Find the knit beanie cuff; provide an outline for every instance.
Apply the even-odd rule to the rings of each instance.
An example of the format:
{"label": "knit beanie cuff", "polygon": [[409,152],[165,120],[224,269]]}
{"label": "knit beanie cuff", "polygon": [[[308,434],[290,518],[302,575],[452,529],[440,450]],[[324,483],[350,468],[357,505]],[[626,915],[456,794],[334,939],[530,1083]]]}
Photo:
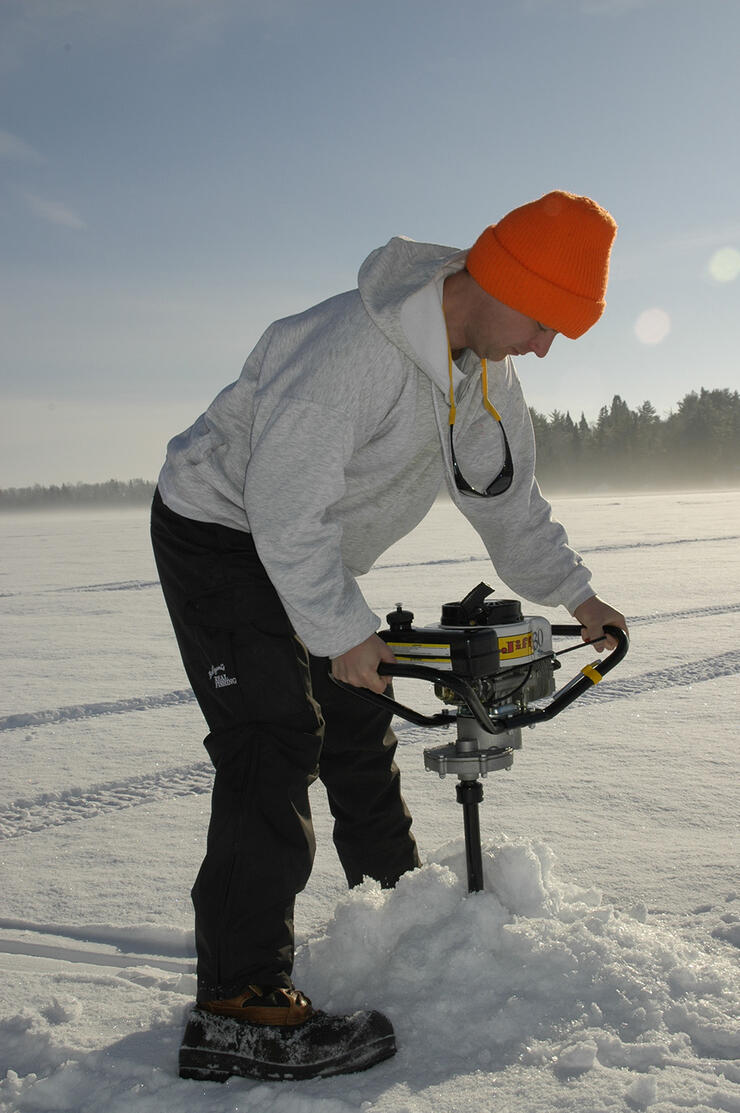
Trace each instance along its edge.
{"label": "knit beanie cuff", "polygon": [[508,306],[571,339],[580,337],[598,320],[604,311],[610,249],[616,232],[616,224],[610,214],[590,199],[557,191],[514,211],[497,223],[486,228],[468,253],[466,267],[473,278],[485,291]]}

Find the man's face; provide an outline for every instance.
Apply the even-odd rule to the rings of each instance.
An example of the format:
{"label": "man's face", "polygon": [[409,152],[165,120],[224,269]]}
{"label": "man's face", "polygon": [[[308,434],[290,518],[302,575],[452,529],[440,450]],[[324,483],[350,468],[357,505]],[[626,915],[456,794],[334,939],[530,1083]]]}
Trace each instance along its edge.
{"label": "man's face", "polygon": [[468,300],[466,326],[467,344],[477,356],[494,362],[502,360],[507,356],[522,356],[532,352],[542,359],[546,355],[557,333],[545,323],[535,321],[491,296],[472,280],[472,295]]}

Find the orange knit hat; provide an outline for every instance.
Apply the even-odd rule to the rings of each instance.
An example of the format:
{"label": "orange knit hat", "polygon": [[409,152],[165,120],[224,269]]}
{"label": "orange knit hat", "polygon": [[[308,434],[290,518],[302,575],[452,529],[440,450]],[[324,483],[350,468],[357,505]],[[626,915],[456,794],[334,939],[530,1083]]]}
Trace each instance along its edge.
{"label": "orange knit hat", "polygon": [[470,274],[483,289],[501,302],[572,339],[582,336],[598,319],[604,311],[610,251],[618,227],[611,215],[590,198],[561,191],[553,191],[510,212],[497,223],[486,228],[468,253],[466,265]]}

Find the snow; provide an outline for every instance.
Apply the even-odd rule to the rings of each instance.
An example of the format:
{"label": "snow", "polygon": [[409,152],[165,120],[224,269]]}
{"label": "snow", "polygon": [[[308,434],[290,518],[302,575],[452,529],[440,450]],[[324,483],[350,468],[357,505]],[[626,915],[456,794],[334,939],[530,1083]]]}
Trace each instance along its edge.
{"label": "snow", "polygon": [[[600,685],[551,723],[527,732],[511,771],[487,776],[481,810],[486,891],[468,895],[455,780],[424,772],[422,750],[449,737],[398,721],[399,761],[424,865],[388,893],[370,881],[348,894],[331,844],[331,822],[320,785],[312,793],[319,848],[313,877],[298,901],[296,983],[323,1009],[380,1008],[394,1021],[398,1055],[363,1074],[299,1083],[194,1083],[176,1077],[177,1048],[195,987],[189,889],[203,850],[211,773],[199,742],[205,732],[177,657],[149,553],[146,516],[139,511],[8,515],[0,519],[0,651],[5,681],[0,697],[0,739],[5,773],[0,790],[0,1111],[275,1113],[518,1113],[740,1112],[740,894],[737,791],[740,651],[736,630],[740,599],[740,491],[557,499],[556,510],[594,571],[600,592],[631,615],[632,645],[626,660]],[[485,579],[504,597],[476,536],[448,503],[438,503],[422,526],[387,554],[362,583],[368,601],[382,616],[401,600],[421,622],[436,621],[440,605]],[[411,683],[398,694],[423,710],[439,709],[429,688]],[[563,675],[587,662],[587,654],[563,657]],[[525,607],[562,622],[564,613]]]}

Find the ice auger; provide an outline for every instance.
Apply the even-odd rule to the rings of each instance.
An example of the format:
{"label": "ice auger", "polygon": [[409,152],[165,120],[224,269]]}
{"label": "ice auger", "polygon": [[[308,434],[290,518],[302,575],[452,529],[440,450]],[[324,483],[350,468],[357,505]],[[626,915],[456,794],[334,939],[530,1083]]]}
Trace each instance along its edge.
{"label": "ice auger", "polygon": [[437,714],[424,714],[397,701],[391,694],[378,694],[366,689],[351,688],[355,693],[413,723],[429,728],[456,726],[456,741],[423,750],[426,770],[458,776],[457,799],[463,808],[468,887],[470,893],[484,888],[479,813],[484,791],[479,780],[490,772],[508,769],[513,764],[514,751],[522,747],[521,728],[549,721],[595,685],[624,658],[630,644],[627,635],[615,626],[604,627],[618,644],[606,658],[586,665],[556,692],[554,674],[561,666],[558,656],[590,643],[581,642],[557,653],[553,651],[553,638],[581,635],[578,624],[552,625],[543,617],[523,616],[519,600],[490,600],[491,587],[481,582],[460,601],[443,604],[440,623],[421,627],[413,626],[414,615],[400,604],[387,617],[388,629],[379,631],[398,661],[378,667],[383,676],[424,680],[433,684],[436,696],[447,706]]}

